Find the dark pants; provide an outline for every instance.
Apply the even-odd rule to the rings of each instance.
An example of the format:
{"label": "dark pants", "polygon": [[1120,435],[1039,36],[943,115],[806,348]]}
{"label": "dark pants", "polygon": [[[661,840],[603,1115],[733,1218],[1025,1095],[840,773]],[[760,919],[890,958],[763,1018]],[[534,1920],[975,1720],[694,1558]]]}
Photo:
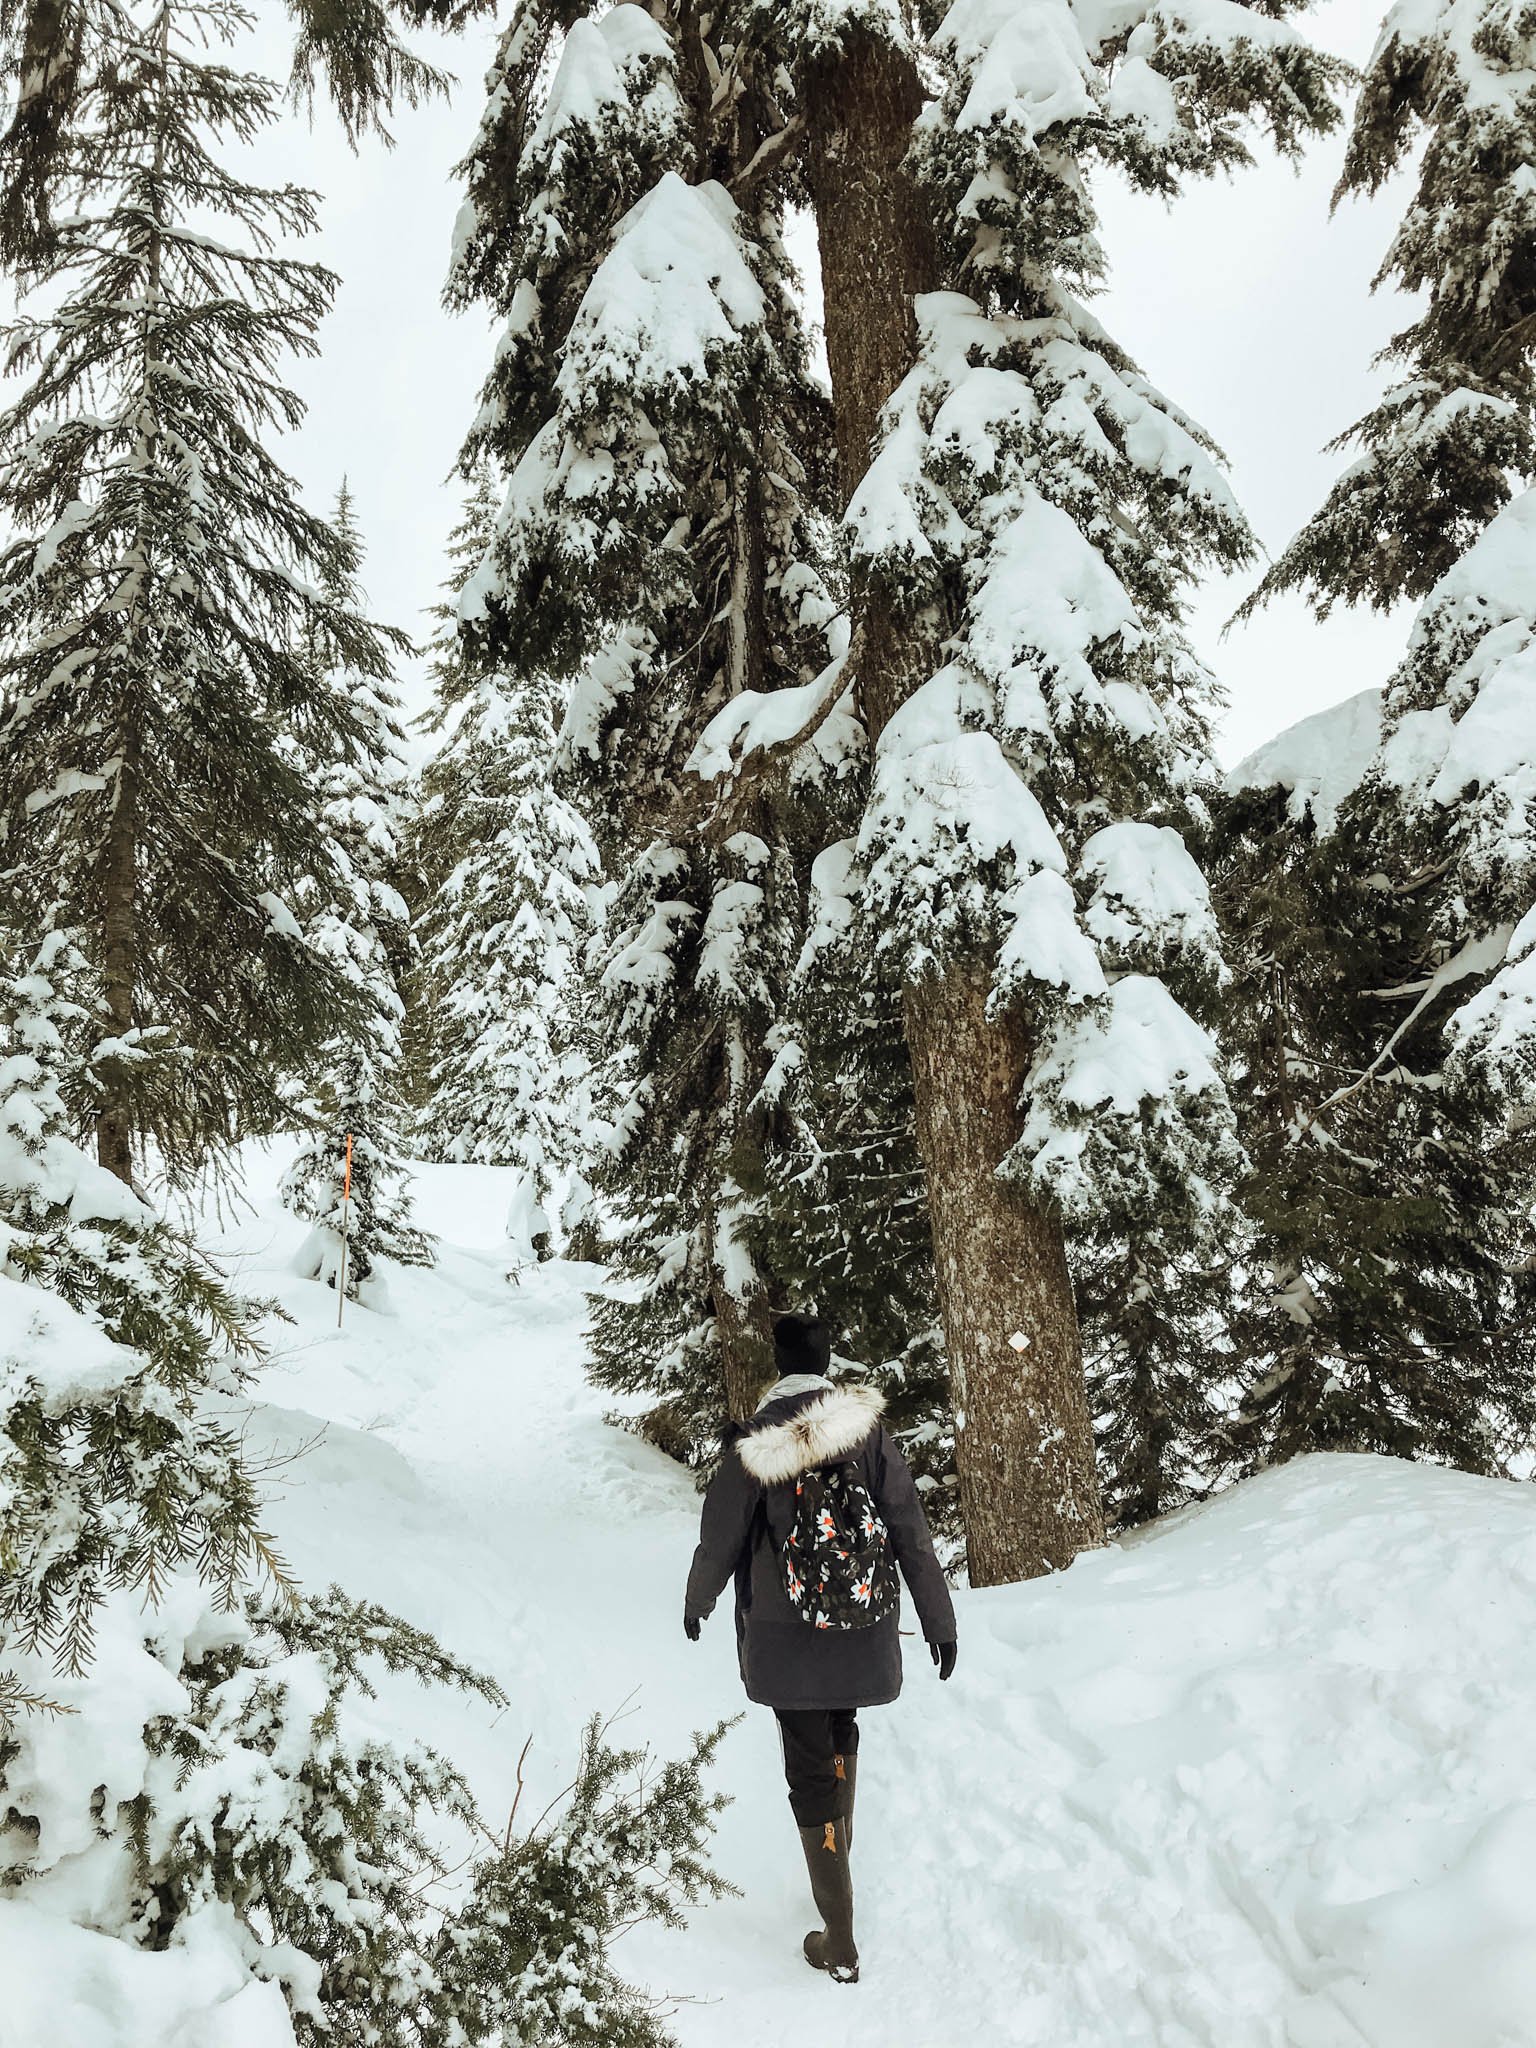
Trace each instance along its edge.
{"label": "dark pants", "polygon": [[842,1758],[857,1753],[859,1737],[855,1710],[776,1710],[791,1808],[798,1826],[817,1827],[844,1814],[842,1781],[837,1767]]}

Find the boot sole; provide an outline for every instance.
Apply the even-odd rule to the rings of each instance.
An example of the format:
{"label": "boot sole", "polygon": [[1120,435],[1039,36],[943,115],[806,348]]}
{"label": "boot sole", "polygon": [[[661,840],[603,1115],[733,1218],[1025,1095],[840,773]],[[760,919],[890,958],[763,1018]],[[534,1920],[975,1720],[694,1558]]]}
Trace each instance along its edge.
{"label": "boot sole", "polygon": [[827,1965],[811,1963],[807,1957],[808,1965],[814,1970],[827,1975],[834,1983],[846,1985],[857,1984],[860,1980],[859,1966],[847,1967],[835,1967]]}
{"label": "boot sole", "polygon": [[859,1965],[835,1965],[815,1961],[810,1954],[803,1951],[808,1966],[820,1973],[828,1975],[833,1982],[841,1984],[855,1984],[859,1982]]}

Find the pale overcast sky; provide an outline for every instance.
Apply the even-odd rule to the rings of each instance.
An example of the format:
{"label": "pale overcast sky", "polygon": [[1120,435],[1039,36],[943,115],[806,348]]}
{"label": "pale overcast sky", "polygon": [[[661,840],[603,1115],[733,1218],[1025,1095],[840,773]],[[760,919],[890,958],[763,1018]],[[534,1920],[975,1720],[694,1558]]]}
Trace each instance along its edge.
{"label": "pale overcast sky", "polygon": [[[1396,217],[1393,195],[1328,216],[1343,143],[1341,136],[1315,150],[1300,173],[1265,154],[1252,173],[1192,189],[1170,209],[1105,185],[1099,192],[1114,283],[1095,311],[1171,398],[1206,424],[1230,458],[1235,487],[1263,544],[1276,552],[1324,495],[1340,463],[1322,446],[1363,411],[1381,382],[1369,359],[1405,314],[1404,302],[1368,291]],[[270,139],[287,175],[324,193],[323,232],[309,248],[343,279],[317,361],[298,365],[293,379],[311,409],[285,456],[311,496],[325,501],[344,471],[351,477],[368,545],[367,584],[375,613],[419,635],[442,578],[445,538],[458,513],[459,489],[447,478],[489,357],[492,330],[478,317],[450,319],[438,298],[459,196],[451,170],[476,128],[494,27],[485,22],[462,38],[436,40],[429,53],[459,77],[450,101],[398,115],[394,151],[369,142],[354,157],[322,109],[312,129],[296,116]],[[1204,589],[1194,619],[1197,644],[1231,694],[1221,750],[1230,762],[1297,717],[1384,679],[1402,645],[1406,620],[1342,614],[1319,626],[1298,602],[1284,602],[1222,639],[1220,629],[1255,577]],[[1359,62],[1370,52],[1382,0],[1325,0],[1310,19],[1317,39]],[[284,28],[269,5],[253,61],[280,62]],[[419,674],[406,683],[413,710],[425,700]]]}

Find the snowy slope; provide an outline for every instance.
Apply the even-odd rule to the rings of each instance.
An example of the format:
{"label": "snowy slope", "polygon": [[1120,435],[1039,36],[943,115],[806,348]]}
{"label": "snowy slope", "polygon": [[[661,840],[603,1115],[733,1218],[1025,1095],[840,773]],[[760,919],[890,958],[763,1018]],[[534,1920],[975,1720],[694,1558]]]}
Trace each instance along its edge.
{"label": "snowy slope", "polygon": [[[843,1990],[808,1972],[797,1951],[810,1917],[770,1719],[758,1709],[727,1739],[719,1771],[736,1802],[723,1820],[718,1861],[745,1896],[698,1915],[685,1935],[642,1929],[619,1952],[630,1974],[678,2000],[673,2025],[684,2048],[957,2048],[961,2043],[1110,2048],[1514,2048],[1536,2041],[1536,1751],[1528,1737],[1536,1674],[1536,1491],[1342,1456],[1276,1472],[1042,1585],[960,1596],[961,1669],[942,1690],[918,1644],[903,1701],[867,1717],[856,1864],[865,1982]],[[513,1704],[501,1717],[397,1687],[378,1711],[464,1760],[493,1810],[507,1801],[524,1736],[533,1732],[531,1796],[562,1784],[586,1713],[634,1697],[624,1736],[668,1748],[739,1705],[728,1616],[718,1615],[696,1648],[683,1639],[679,1607],[697,1507],[689,1480],[657,1453],[605,1425],[579,1370],[586,1269],[552,1266],[508,1287],[495,1251],[506,1179],[488,1168],[424,1169],[418,1191],[423,1218],[447,1243],[438,1271],[392,1275],[394,1317],[354,1314],[338,1337],[332,1297],[290,1273],[299,1230],[274,1207],[277,1162],[260,1162],[253,1213],[226,1231],[248,1281],[295,1312],[249,1432],[254,1447],[305,1454],[273,1471],[275,1528],[302,1576],[387,1601],[502,1678]],[[174,1959],[97,1957],[120,1989],[82,1987],[73,2032],[13,1995],[37,1930],[22,1908],[0,1906],[2,2048],[269,2048],[271,2014],[183,1971],[179,2026],[147,2027],[132,1972]]]}

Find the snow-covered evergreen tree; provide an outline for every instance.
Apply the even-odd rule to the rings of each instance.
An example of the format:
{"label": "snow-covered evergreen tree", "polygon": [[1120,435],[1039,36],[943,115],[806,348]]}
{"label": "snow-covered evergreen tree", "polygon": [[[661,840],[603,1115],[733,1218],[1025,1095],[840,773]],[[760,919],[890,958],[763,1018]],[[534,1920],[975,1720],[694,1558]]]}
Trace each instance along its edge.
{"label": "snow-covered evergreen tree", "polygon": [[640,6],[523,8],[503,40],[483,129],[471,154],[450,296],[489,299],[505,323],[468,454],[491,453],[510,479],[492,550],[459,599],[472,659],[519,680],[550,675],[573,690],[562,739],[606,868],[619,883],[598,975],[598,1027],[624,1063],[623,1109],[598,1177],[624,1215],[618,1263],[633,1283],[596,1311],[597,1378],[607,1386],[649,1389],[690,1443],[703,1443],[725,1411],[744,1412],[767,1365],[766,1321],[778,1284],[750,1255],[774,1120],[759,1091],[798,945],[800,873],[784,821],[751,804],[719,826],[688,765],[709,716],[737,694],[808,686],[827,666],[834,607],[825,582],[826,427],[779,237],[786,186],[769,152],[761,81],[719,93],[694,37],[702,18],[664,19]]}
{"label": "snow-covered evergreen tree", "polygon": [[1452,1094],[1473,1090],[1484,1114],[1517,1130],[1536,1122],[1536,1027],[1530,961],[1536,922],[1536,490],[1527,490],[1501,510],[1431,592],[1415,622],[1406,655],[1383,696],[1381,752],[1345,815],[1369,860],[1387,852],[1387,873],[1413,902],[1418,962],[1390,997],[1413,1021],[1446,996],[1446,1075]]}
{"label": "snow-covered evergreen tree", "polygon": [[584,1730],[578,1768],[565,1803],[525,1836],[514,1832],[515,1811],[494,1854],[479,1861],[469,1902],[451,1920],[448,1933],[455,1965],[450,2008],[472,2042],[495,2045],[509,2039],[581,2048],[672,2048],[673,2040],[653,2002],[617,1975],[610,1950],[626,1928],[651,1919],[680,1929],[687,1908],[735,1889],[708,1865],[708,1846],[725,1796],[705,1790],[704,1775],[729,1724],[695,1736],[689,1754],[654,1768],[646,1751],[613,1747],[609,1725],[596,1718]]}
{"label": "snow-covered evergreen tree", "polygon": [[487,1827],[459,1770],[429,1746],[393,1747],[358,1708],[378,1667],[505,1704],[499,1690],[404,1620],[341,1593],[238,1598],[253,1569],[282,1577],[230,1409],[258,1358],[255,1306],[235,1294],[215,1265],[70,1140],[64,1103],[77,1009],[62,989],[89,980],[88,963],[57,933],[0,989],[0,1287],[9,1335],[0,1385],[0,1890],[23,1899],[35,1885],[49,1908],[139,1950],[184,1947],[280,1992],[300,2044],[366,2039],[385,2048],[553,2039],[659,2048],[667,2040],[650,2005],[615,1971],[610,1944],[624,1927],[651,1917],[680,1925],[684,1908],[728,1889],[707,1860],[720,1797],[703,1782],[723,1727],[658,1769],[589,1728],[572,1790],[535,1825]]}
{"label": "snow-covered evergreen tree", "polygon": [[491,1828],[460,1771],[430,1744],[384,1741],[369,1707],[382,1672],[507,1706],[499,1686],[446,1652],[430,1634],[339,1589],[213,1613],[194,1587],[178,1583],[153,1614],[119,1599],[104,1616],[101,1675],[54,1683],[68,1720],[46,1721],[48,1675],[24,1657],[13,1692],[31,1688],[32,1712],[0,1720],[0,1887],[24,1900],[34,1886],[52,1914],[69,1897],[93,1935],[145,1951],[189,1950],[241,1990],[219,2007],[229,2021],[311,2048],[344,2039],[398,2048],[437,2042],[496,2048],[508,2040],[661,2048],[670,2040],[651,2003],[618,1973],[611,1946],[624,1929],[648,1918],[682,1926],[687,1908],[731,1889],[709,1865],[709,1844],[724,1798],[705,1782],[723,1727],[696,1738],[685,1757],[656,1766],[644,1752],[616,1750],[602,1724],[588,1726],[571,1787],[532,1827],[516,1812]]}
{"label": "snow-covered evergreen tree", "polygon": [[388,1289],[378,1264],[382,1258],[403,1265],[432,1265],[435,1241],[415,1223],[399,1147],[405,1109],[390,1069],[379,1064],[372,1048],[365,1043],[339,1047],[325,1093],[315,1110],[319,1125],[283,1178],[282,1195],[285,1207],[312,1227],[295,1256],[297,1270],[331,1288],[339,1287],[344,1269],[346,1295],[374,1309],[388,1306]]}
{"label": "snow-covered evergreen tree", "polygon": [[500,1687],[446,1653],[431,1635],[336,1588],[280,1607],[254,1603],[222,1627],[202,1627],[185,1646],[165,1631],[186,1702],[147,1721],[142,1789],[104,1816],[95,1862],[116,1867],[120,1936],[145,1947],[236,1937],[251,1976],[282,1986],[300,2048],[351,2040],[398,2048],[439,2041],[494,2048],[509,2040],[664,2048],[668,2038],[647,2001],[617,1973],[609,1948],[619,1929],[649,1918],[682,1925],[685,1908],[730,1890],[708,1864],[708,1843],[724,1798],[705,1789],[704,1776],[724,1729],[696,1739],[688,1759],[653,1768],[644,1753],[615,1750],[599,1723],[588,1727],[572,1788],[532,1831],[488,1827],[461,1772],[427,1743],[399,1747],[376,1739],[357,1705],[373,1698],[380,1669],[506,1706]]}
{"label": "snow-covered evergreen tree", "polygon": [[[1531,1316],[1536,1109],[1529,957],[1536,889],[1536,730],[1529,711],[1536,672],[1536,497],[1517,488],[1536,471],[1536,218],[1529,201],[1536,156],[1536,43],[1516,12],[1478,0],[1392,9],[1370,66],[1340,190],[1377,189],[1424,135],[1418,179],[1381,275],[1423,293],[1421,312],[1386,353],[1409,373],[1353,433],[1365,449],[1259,590],[1307,586],[1315,604],[1422,596],[1407,652],[1380,700],[1380,734],[1319,817],[1319,798],[1291,797],[1286,818],[1265,783],[1325,786],[1298,733],[1242,775],[1228,817],[1229,896],[1249,1001],[1237,1017],[1244,1060],[1262,1077],[1250,1110],[1261,1259],[1235,1335],[1246,1391],[1238,1443],[1250,1463],[1324,1443],[1432,1457],[1480,1470],[1504,1469],[1536,1425],[1536,1343]],[[1244,902],[1260,873],[1274,909],[1255,926]]]}
{"label": "snow-covered evergreen tree", "polygon": [[812,866],[809,929],[791,988],[791,1013],[770,1042],[775,1057],[763,1090],[783,1123],[780,1143],[769,1163],[762,1231],[771,1242],[763,1261],[783,1277],[786,1299],[819,1315],[831,1334],[835,1360],[846,1360],[886,1397],[886,1416],[918,1478],[932,1526],[958,1554],[961,1533],[947,1373],[937,1305],[926,1182],[918,1146],[911,1070],[902,1036],[900,991],[857,941],[852,842],[831,843]]}
{"label": "snow-covered evergreen tree", "polygon": [[64,1101],[80,1059],[69,1048],[82,1012],[66,990],[90,984],[89,969],[67,935],[55,932],[4,986],[0,1022],[0,1289],[28,1294],[0,1380],[0,1653],[18,1646],[77,1674],[89,1660],[97,1611],[110,1588],[130,1587],[153,1601],[177,1567],[191,1563],[229,1599],[254,1564],[277,1568],[233,1431],[212,1410],[209,1397],[238,1395],[258,1354],[254,1313],[196,1247],[73,1143]]}
{"label": "snow-covered evergreen tree", "polygon": [[[172,1176],[194,1172],[231,1139],[280,1125],[290,1077],[306,1073],[319,1047],[361,1025],[359,994],[303,927],[296,905],[337,886],[321,783],[333,764],[370,744],[361,686],[385,685],[390,640],[331,594],[348,579],[347,540],[303,509],[264,440],[301,413],[278,373],[285,354],[310,352],[335,280],[277,246],[314,225],[311,195],[294,187],[262,188],[235,174],[215,151],[237,151],[278,114],[276,88],[217,60],[206,47],[239,35],[246,17],[227,0],[167,3],[111,10],[111,55],[84,81],[66,151],[69,200],[36,283],[42,308],[9,326],[12,367],[31,373],[0,421],[0,501],[16,536],[0,555],[0,820],[16,916],[23,927],[74,929],[96,980],[81,1028],[93,1047],[89,1096],[69,1106],[95,1122],[100,1158],[125,1179],[146,1142]],[[358,678],[357,694],[316,689],[316,650],[324,668]],[[156,1035],[160,1057],[143,1059],[146,1033]]]}
{"label": "snow-covered evergreen tree", "polygon": [[948,297],[921,302],[928,358],[894,402],[891,436],[854,507],[863,528],[909,526],[902,501],[925,512],[920,554],[898,545],[878,563],[881,577],[911,576],[928,601],[954,607],[948,657],[883,732],[861,841],[866,929],[903,976],[926,977],[969,958],[990,960],[991,1007],[1030,1018],[1022,1132],[1002,1168],[1066,1223],[1106,1353],[1101,1384],[1112,1397],[1113,1504],[1144,1513],[1179,1497],[1177,1399],[1160,1377],[1184,1378],[1200,1326],[1187,1271],[1229,1248],[1233,1216],[1225,1198],[1238,1162],[1230,1108],[1207,1029],[1220,967],[1205,883],[1179,831],[1199,809],[1205,765],[1202,700],[1214,691],[1179,634],[1177,574],[1192,575],[1208,548],[1232,560],[1247,538],[1209,454],[1063,294],[1054,317],[1021,318]]}
{"label": "snow-covered evergreen tree", "polygon": [[1443,857],[1447,809],[1452,812],[1455,861],[1451,886],[1442,881],[1437,935],[1442,945],[1460,945],[1463,958],[1497,956],[1491,979],[1462,996],[1448,1022],[1452,1078],[1487,1088],[1510,1133],[1536,1128],[1536,730],[1529,715],[1536,678],[1536,492],[1526,491],[1500,513],[1427,603],[1388,705],[1407,711],[1439,672],[1452,678],[1448,705],[1434,705],[1446,750],[1422,763],[1412,791],[1420,829]]}
{"label": "snow-covered evergreen tree", "polygon": [[[412,1223],[404,1160],[408,1114],[404,1098],[403,973],[415,950],[400,886],[400,835],[406,775],[398,699],[386,682],[346,667],[326,668],[323,648],[310,652],[315,693],[336,703],[335,727],[348,734],[348,745],[329,766],[321,786],[322,816],[332,860],[329,889],[305,891],[295,905],[310,944],[354,993],[358,1024],[318,1055],[306,1092],[312,1135],[284,1178],[285,1204],[313,1227],[299,1255],[299,1269],[336,1287],[346,1239],[347,1292],[377,1305],[385,1296],[375,1272],[381,1256],[406,1264],[431,1264],[431,1240]],[[343,484],[333,523],[344,553],[330,571],[325,596],[337,608],[357,606],[362,546],[349,492]],[[349,1139],[352,1195],[347,1197]]]}
{"label": "snow-covered evergreen tree", "polygon": [[876,750],[858,845],[864,944],[878,944],[901,982],[936,1238],[973,1573],[993,1579],[1065,1561],[1100,1528],[1082,1363],[1061,1234],[1065,1225],[1097,1324],[1101,1388],[1114,1396],[1112,1505],[1139,1515],[1180,1497],[1179,1413],[1200,1414],[1180,1387],[1200,1306],[1188,1283],[1225,1246],[1238,1149],[1209,1028],[1220,969],[1206,887],[1183,836],[1201,821],[1212,687],[1180,630],[1185,591],[1205,564],[1243,560],[1251,544],[1208,438],[1156,391],[1083,305],[1105,272],[1090,187],[1101,165],[1170,195],[1183,177],[1245,161],[1244,127],[1259,121],[1287,151],[1333,122],[1334,67],[1270,10],[1004,8],[969,0],[924,16],[925,48],[902,10],[873,4],[830,9],[813,1],[753,15],[789,81],[820,232],[834,394],[849,490],[856,689]]}
{"label": "snow-covered evergreen tree", "polygon": [[[520,1172],[507,1219],[511,1255],[520,1264],[552,1248],[556,1186],[567,1200],[584,1186],[593,1122],[582,965],[595,928],[598,858],[585,822],[552,779],[560,708],[557,689],[546,675],[511,676],[473,663],[460,642],[450,602],[436,649],[434,729],[447,734],[423,773],[413,853],[427,889],[419,923],[423,955],[418,987],[429,1016],[430,1065],[419,1123],[423,1151],[433,1159],[517,1166]],[[483,472],[454,534],[450,595],[455,596],[491,546],[497,497],[488,472]]]}
{"label": "snow-covered evergreen tree", "polygon": [[[0,78],[15,85],[8,124],[0,141],[0,263],[26,268],[48,258],[55,245],[55,216],[65,207],[78,142],[90,119],[89,102],[119,55],[125,12],[121,0],[7,0],[0,12]],[[432,92],[446,90],[449,80],[399,37],[395,20],[456,30],[490,4],[490,0],[348,0],[285,0],[295,30],[290,95],[311,106],[318,86],[326,91],[354,145],[365,130],[390,140],[385,118],[399,100],[413,107]]]}
{"label": "snow-covered evergreen tree", "polygon": [[[582,675],[566,732],[647,825],[672,804],[679,761],[728,784],[703,847],[684,830],[620,835],[615,868],[626,876],[605,984],[625,998],[623,1039],[640,1050],[616,1156],[645,1199],[633,1263],[673,1297],[659,1379],[619,1307],[601,1344],[619,1385],[661,1385],[686,1406],[725,1306],[738,1315],[778,1118],[750,1053],[781,1021],[813,843],[785,822],[787,777],[762,771],[814,745],[850,684],[879,749],[861,834],[866,946],[880,936],[898,977],[930,1135],[992,1125],[959,1101],[999,1060],[963,1039],[944,988],[1002,1029],[1029,1100],[1008,1167],[1047,1219],[1063,1211],[1105,1270],[1129,1243],[1102,1300],[1142,1299],[1176,1256],[1186,1268],[1219,1238],[1237,1150],[1208,1036],[1216,960],[1202,882],[1177,833],[1198,808],[1208,684],[1179,635],[1181,588],[1204,560],[1236,561],[1249,543],[1206,440],[1152,390],[1079,303],[1102,271],[1086,177],[1106,160],[1153,190],[1244,158],[1241,125],[1256,114],[1286,149],[1331,122],[1333,68],[1269,11],[1232,7],[1218,17],[961,5],[923,19],[938,97],[924,117],[912,23],[883,4],[685,9],[678,37],[635,6],[581,13],[564,34],[546,98],[532,91],[557,45],[557,9],[526,9],[506,39],[459,244],[465,292],[490,291],[508,318],[479,423],[512,474],[495,550],[462,606],[468,630]],[[798,401],[762,225],[774,201],[810,190],[821,229],[839,456],[853,497],[849,566],[858,601],[846,673],[770,630],[727,646],[703,689],[698,651],[739,617],[731,497],[771,536],[786,477],[813,476],[821,410]],[[1025,1528],[994,1482],[994,1421],[1017,1413],[1019,1305],[987,1318],[1001,1246],[970,1270],[958,1252],[995,1165],[929,1160],[948,1318],[961,1391],[999,1516]],[[1019,1268],[1060,1270],[1026,1378],[1066,1390],[1074,1428],[1042,1410],[1038,1437],[1013,1448],[1042,1501],[1083,1501],[1083,1529],[1045,1549],[1062,1558],[1097,1527],[1081,1370],[1059,1235]],[[681,1111],[707,1075],[689,1019],[699,990],[733,1006],[711,1019],[724,1070],[701,1099],[737,1105],[728,1130],[706,1123],[719,1201],[688,1209],[709,1182]],[[692,513],[687,455],[709,435],[714,512]],[[736,491],[731,452],[748,390],[758,414]],[[770,563],[760,589],[780,602],[808,586]],[[722,979],[705,935],[727,933],[742,960]],[[921,312],[917,367],[907,338],[912,293],[929,287]],[[869,309],[889,280],[896,345]],[[720,719],[701,749],[680,750],[716,705]],[[767,646],[777,672],[752,674],[751,648]]]}
{"label": "snow-covered evergreen tree", "polygon": [[[1249,1461],[1326,1443],[1430,1456],[1475,1469],[1503,1469],[1536,1427],[1536,1341],[1531,1336],[1532,1207],[1536,1200],[1536,1014],[1528,984],[1532,904],[1536,904],[1536,733],[1528,714],[1536,644],[1536,495],[1514,498],[1438,583],[1417,615],[1407,652],[1370,721],[1370,747],[1346,749],[1324,720],[1266,750],[1240,774],[1228,815],[1230,917],[1255,998],[1233,1021],[1261,1080],[1249,1097],[1262,1280],[1235,1329],[1249,1391],[1240,1442]],[[1304,776],[1308,751],[1356,756],[1349,785],[1281,810],[1268,791]]]}
{"label": "snow-covered evergreen tree", "polygon": [[1418,154],[1414,189],[1376,279],[1422,297],[1419,313],[1382,354],[1403,376],[1335,446],[1360,449],[1322,507],[1276,562],[1252,602],[1281,589],[1306,588],[1323,616],[1336,600],[1387,607],[1403,598],[1425,599],[1522,480],[1536,480],[1536,278],[1532,266],[1531,178],[1536,177],[1536,69],[1528,15],[1505,0],[1417,0],[1390,8],[1366,75],[1336,198],[1378,192]]}

